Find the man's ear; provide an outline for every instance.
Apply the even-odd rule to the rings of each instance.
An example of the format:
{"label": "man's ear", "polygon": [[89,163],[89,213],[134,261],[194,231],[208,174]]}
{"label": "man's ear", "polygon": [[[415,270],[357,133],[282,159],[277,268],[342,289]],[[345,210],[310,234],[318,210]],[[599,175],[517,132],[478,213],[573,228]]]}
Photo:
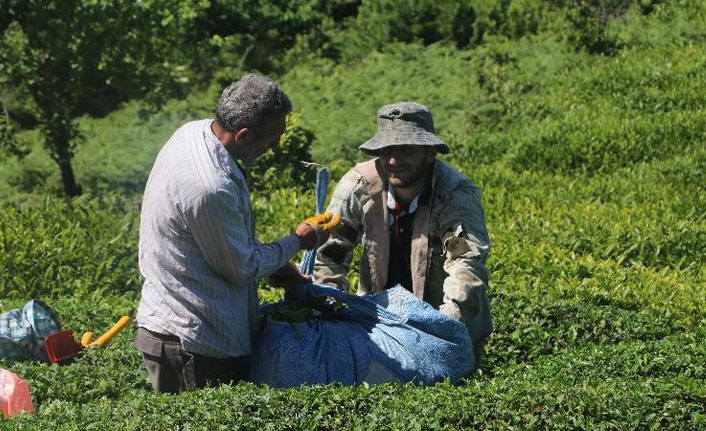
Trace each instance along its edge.
{"label": "man's ear", "polygon": [[250,136],[250,135],[254,134],[252,130],[246,127],[244,127],[240,129],[234,134],[234,141],[237,143],[242,143],[248,140]]}
{"label": "man's ear", "polygon": [[426,156],[426,162],[428,163],[432,163],[435,158],[437,153],[437,149],[435,148],[429,147]]}

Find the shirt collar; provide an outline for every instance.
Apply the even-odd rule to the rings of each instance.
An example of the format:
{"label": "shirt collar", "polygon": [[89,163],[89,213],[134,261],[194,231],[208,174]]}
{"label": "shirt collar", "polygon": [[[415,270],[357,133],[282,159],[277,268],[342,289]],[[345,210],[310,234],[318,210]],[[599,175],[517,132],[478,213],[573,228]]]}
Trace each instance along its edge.
{"label": "shirt collar", "polygon": [[239,179],[245,182],[245,172],[241,165],[237,161],[232,158],[226,149],[221,143],[213,132],[212,127],[212,121],[208,121],[204,132],[213,149],[216,160],[219,166],[227,175],[233,179]]}
{"label": "shirt collar", "polygon": [[[387,208],[394,211],[396,206],[396,200],[393,187],[389,185],[387,195]],[[419,198],[421,193],[416,196],[412,200],[407,211],[402,210],[402,215],[409,213],[409,214],[413,213],[417,210]]]}

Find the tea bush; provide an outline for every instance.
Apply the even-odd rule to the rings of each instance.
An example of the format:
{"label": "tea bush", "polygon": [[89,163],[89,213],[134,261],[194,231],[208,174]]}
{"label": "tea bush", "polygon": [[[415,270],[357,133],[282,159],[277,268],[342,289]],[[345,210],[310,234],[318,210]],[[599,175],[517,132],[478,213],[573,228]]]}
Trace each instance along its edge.
{"label": "tea bush", "polygon": [[0,214],[0,254],[4,257],[0,261],[0,292],[4,298],[56,297],[75,292],[99,292],[110,296],[133,291],[139,286],[136,254],[138,221],[135,202],[116,195],[107,195],[100,198],[82,197],[72,200],[47,196],[43,201],[7,206]]}

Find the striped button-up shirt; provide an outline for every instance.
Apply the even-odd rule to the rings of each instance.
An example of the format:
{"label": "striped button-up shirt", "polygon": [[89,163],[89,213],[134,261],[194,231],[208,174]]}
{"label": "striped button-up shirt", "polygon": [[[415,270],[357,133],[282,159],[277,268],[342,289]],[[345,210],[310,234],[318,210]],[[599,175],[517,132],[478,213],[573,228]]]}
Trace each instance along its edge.
{"label": "striped button-up shirt", "polygon": [[178,336],[186,351],[218,358],[233,357],[250,353],[253,340],[257,332],[257,279],[271,274],[295,255],[299,248],[299,239],[293,234],[271,243],[262,244],[256,239],[248,189],[243,174],[211,129],[212,120],[201,120],[188,123],[179,128],[160,151],[148,179],[142,203],[139,250],[139,263],[144,282],[137,320],[139,326],[155,332]]}

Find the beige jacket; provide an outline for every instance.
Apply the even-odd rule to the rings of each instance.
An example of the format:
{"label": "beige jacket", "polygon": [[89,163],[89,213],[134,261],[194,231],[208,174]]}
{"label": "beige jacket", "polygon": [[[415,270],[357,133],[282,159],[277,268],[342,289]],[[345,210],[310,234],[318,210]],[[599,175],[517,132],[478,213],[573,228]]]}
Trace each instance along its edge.
{"label": "beige jacket", "polygon": [[[431,199],[416,210],[412,238],[412,254],[410,260],[414,294],[449,316],[466,324],[477,351],[492,330],[491,314],[486,293],[489,275],[485,265],[490,247],[481,200],[481,193],[475,184],[443,161],[437,159],[434,163]],[[335,189],[328,210],[341,215],[343,225],[318,251],[314,272],[314,282],[333,285],[348,291],[347,275],[355,246],[362,243],[363,249],[359,270],[358,295],[380,292],[386,284],[389,255],[389,231],[387,201],[387,181],[381,174],[381,165],[377,158],[357,165],[343,176]]]}

